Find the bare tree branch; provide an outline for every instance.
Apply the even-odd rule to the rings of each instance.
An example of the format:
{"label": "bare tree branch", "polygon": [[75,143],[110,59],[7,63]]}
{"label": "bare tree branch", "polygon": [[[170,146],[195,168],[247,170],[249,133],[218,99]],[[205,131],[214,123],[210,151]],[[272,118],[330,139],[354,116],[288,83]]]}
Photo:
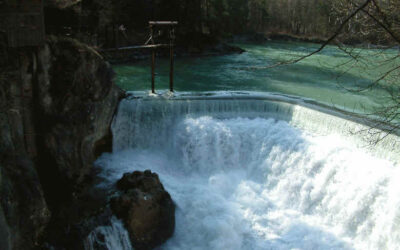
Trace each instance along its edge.
{"label": "bare tree branch", "polygon": [[346,18],[341,24],[339,27],[330,38],[325,41],[318,49],[306,55],[300,57],[296,59],[277,63],[277,64],[272,65],[268,66],[254,67],[247,67],[244,69],[255,69],[253,70],[260,69],[267,69],[285,65],[294,64],[303,60],[311,56],[320,52],[338,36],[348,22],[358,13],[369,5],[372,1],[373,0],[367,0],[362,4],[355,10],[349,15]]}
{"label": "bare tree branch", "polygon": [[[397,43],[400,43],[400,37],[397,36],[392,30],[379,20],[373,15],[368,11],[364,9],[361,10],[361,11],[368,15],[371,19],[372,19],[388,33]],[[381,9],[377,6],[379,5],[373,0],[372,1],[374,2],[378,9]]]}

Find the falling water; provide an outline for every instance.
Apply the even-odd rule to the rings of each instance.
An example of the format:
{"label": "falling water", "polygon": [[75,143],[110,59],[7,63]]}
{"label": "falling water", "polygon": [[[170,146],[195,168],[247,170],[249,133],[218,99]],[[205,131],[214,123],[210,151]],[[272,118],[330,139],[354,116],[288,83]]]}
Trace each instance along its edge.
{"label": "falling water", "polygon": [[106,249],[120,249],[129,250],[133,249],[130,242],[128,232],[124,228],[122,222],[114,217],[112,217],[110,223],[111,221],[111,226],[101,226],[97,228],[89,234],[85,242],[84,243],[85,249],[89,250]]}
{"label": "falling water", "polygon": [[[387,136],[375,147],[368,146],[371,139],[360,133],[368,127],[344,118],[344,114],[338,114],[321,108],[317,111],[292,100],[280,100],[250,96],[243,98],[205,96],[164,99],[152,98],[127,99],[122,101],[112,127],[114,137],[112,154],[104,154],[97,163],[105,180],[102,187],[108,187],[128,171],[150,169],[158,173],[162,182],[177,204],[175,234],[161,249],[396,249],[400,244],[400,198],[399,137]],[[107,249],[130,249],[125,243],[128,236],[124,229],[109,230],[120,222],[114,221],[111,226],[95,230],[107,230],[106,242],[120,242]],[[97,240],[95,231],[89,238],[92,246]]]}

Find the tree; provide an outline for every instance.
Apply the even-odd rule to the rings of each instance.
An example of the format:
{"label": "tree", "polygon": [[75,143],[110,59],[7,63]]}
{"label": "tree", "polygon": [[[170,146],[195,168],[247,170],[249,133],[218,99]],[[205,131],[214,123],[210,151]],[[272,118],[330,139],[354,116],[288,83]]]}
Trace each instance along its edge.
{"label": "tree", "polygon": [[384,0],[358,0],[354,1],[344,0],[332,0],[331,3],[332,12],[331,19],[336,25],[336,29],[329,38],[324,41],[318,49],[310,53],[288,61],[284,61],[274,65],[270,65],[262,68],[268,68],[297,63],[320,52],[329,44],[335,44],[351,58],[352,62],[349,67],[354,67],[355,64],[361,64],[366,65],[364,70],[370,70],[369,65],[371,54],[363,54],[358,50],[351,46],[347,46],[342,42],[353,43],[362,42],[366,43],[383,44],[382,50],[374,50],[375,56],[380,55],[395,47],[391,54],[379,67],[385,67],[378,77],[366,85],[362,85],[351,89],[345,88],[349,91],[356,92],[368,91],[372,88],[378,88],[385,91],[391,100],[372,112],[366,114],[366,122],[374,128],[379,128],[379,130],[370,129],[363,132],[373,133],[374,136],[371,142],[376,143],[389,134],[400,134],[400,54],[399,50],[400,42],[400,21],[399,23],[400,4],[398,1]]}

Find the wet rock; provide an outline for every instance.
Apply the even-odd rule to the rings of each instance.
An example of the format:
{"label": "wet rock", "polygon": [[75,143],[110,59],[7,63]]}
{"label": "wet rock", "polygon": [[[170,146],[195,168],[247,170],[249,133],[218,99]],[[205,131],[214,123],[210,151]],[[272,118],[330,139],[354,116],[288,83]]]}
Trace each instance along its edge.
{"label": "wet rock", "polygon": [[225,43],[220,43],[211,50],[213,52],[215,52],[221,54],[233,54],[237,53],[239,54],[244,52],[246,51],[241,48],[236,46],[229,45]]}
{"label": "wet rock", "polygon": [[161,244],[173,235],[175,224],[175,206],[169,194],[164,188],[159,179],[157,174],[148,170],[144,172],[136,171],[132,173],[126,173],[117,183],[117,187],[122,193],[111,200],[111,208],[118,218],[122,219],[130,235],[133,246],[137,249],[151,249]]}

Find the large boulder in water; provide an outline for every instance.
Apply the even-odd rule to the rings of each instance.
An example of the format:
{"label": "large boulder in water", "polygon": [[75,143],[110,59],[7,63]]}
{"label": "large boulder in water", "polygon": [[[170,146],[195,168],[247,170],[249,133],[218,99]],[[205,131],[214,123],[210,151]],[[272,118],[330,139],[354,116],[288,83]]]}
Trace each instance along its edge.
{"label": "large boulder in water", "polygon": [[133,245],[135,249],[151,249],[161,244],[173,235],[175,224],[175,206],[169,194],[164,188],[157,175],[148,170],[144,172],[136,171],[132,173],[126,173],[117,183],[117,188],[121,191],[121,195],[111,200],[111,208],[118,218],[122,219],[129,233]]}

